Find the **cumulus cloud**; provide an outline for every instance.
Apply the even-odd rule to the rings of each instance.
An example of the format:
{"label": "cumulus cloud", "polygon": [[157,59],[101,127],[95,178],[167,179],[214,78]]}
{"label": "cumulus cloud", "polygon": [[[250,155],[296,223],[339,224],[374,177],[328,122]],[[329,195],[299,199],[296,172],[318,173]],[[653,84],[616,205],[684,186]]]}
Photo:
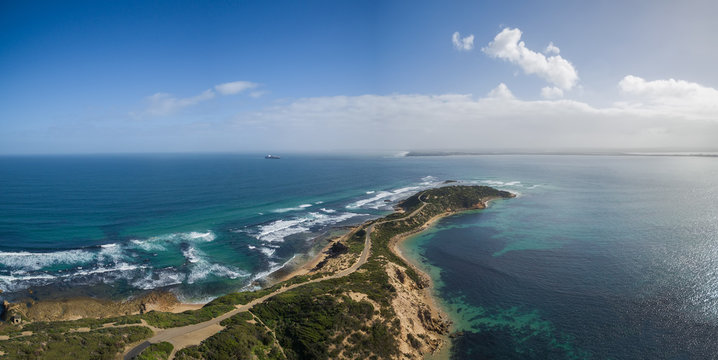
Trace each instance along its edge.
{"label": "cumulus cloud", "polygon": [[216,94],[210,89],[208,89],[196,96],[187,98],[178,98],[166,93],[157,93],[146,98],[148,105],[146,112],[148,114],[158,116],[168,115],[186,107],[198,104],[199,103],[214,98]]}
{"label": "cumulus cloud", "polygon": [[[524,149],[529,150],[616,149],[668,147],[715,148],[718,131],[718,110],[706,103],[716,95],[716,90],[702,85],[679,80],[648,81],[635,77],[627,77],[618,84],[625,102],[599,107],[575,100],[525,100],[515,97],[504,83],[482,96],[467,94],[405,94],[313,97],[288,100],[257,110],[240,112],[229,120],[213,120],[210,116],[198,117],[192,122],[159,121],[151,128],[139,123],[124,124],[120,127],[82,127],[82,138],[88,138],[88,131],[94,131],[90,137],[99,144],[94,149],[128,150],[128,145],[151,136],[152,142],[144,147],[143,151],[283,151],[340,151],[450,149]],[[67,146],[80,142],[65,133],[57,133],[42,141]],[[665,107],[657,99],[684,99],[682,107]],[[697,97],[707,99],[699,101],[686,101]],[[182,103],[181,99],[175,99],[173,103]],[[6,141],[18,141],[6,136]],[[157,96],[164,101],[168,96]]]}
{"label": "cumulus cloud", "polygon": [[513,99],[515,98],[513,94],[510,90],[504,83],[500,83],[497,87],[493,89],[488,93],[488,97],[490,98],[509,99]]}
{"label": "cumulus cloud", "polygon": [[557,87],[543,87],[541,90],[541,96],[546,99],[555,99],[562,98],[564,94],[562,89],[561,89]]}
{"label": "cumulus cloud", "polygon": [[231,95],[235,94],[251,89],[255,88],[259,85],[253,82],[243,81],[234,81],[236,82],[231,82],[220,84],[215,86],[215,90],[219,93],[223,95]]}
{"label": "cumulus cloud", "polygon": [[560,49],[551,42],[547,46],[544,51],[545,54],[553,54],[557,55],[560,53]]}
{"label": "cumulus cloud", "polygon": [[675,113],[684,112],[692,114],[692,118],[702,118],[718,120],[718,90],[695,83],[682,80],[667,79],[648,81],[640,77],[628,75],[621,80],[618,85],[621,94],[626,97],[625,101],[617,102],[618,106],[649,111],[658,111]]}
{"label": "cumulus cloud", "polygon": [[246,137],[246,146],[288,149],[300,149],[305,151],[379,149],[452,149],[503,148],[551,149],[572,148],[620,148],[702,146],[713,147],[718,133],[718,110],[713,111],[713,120],[705,119],[705,109],[697,108],[672,111],[646,105],[640,108],[625,106],[594,107],[586,103],[572,100],[539,100],[529,101],[516,98],[505,84],[500,84],[485,96],[477,97],[467,94],[421,95],[410,94],[317,97],[300,99],[257,112],[239,115],[233,124],[236,134],[262,134]]}
{"label": "cumulus cloud", "polygon": [[[563,90],[569,90],[575,86],[579,80],[578,73],[571,63],[559,55],[555,55],[547,57],[544,54],[528,49],[523,41],[520,41],[522,34],[521,30],[515,29],[505,28],[485,47],[481,50],[491,57],[503,59],[517,65],[527,74],[535,74],[557,87]],[[557,47],[553,46],[550,51],[558,51]]]}
{"label": "cumulus cloud", "polygon": [[462,38],[459,32],[455,32],[452,36],[452,41],[454,48],[460,51],[471,51],[474,47],[474,34]]}

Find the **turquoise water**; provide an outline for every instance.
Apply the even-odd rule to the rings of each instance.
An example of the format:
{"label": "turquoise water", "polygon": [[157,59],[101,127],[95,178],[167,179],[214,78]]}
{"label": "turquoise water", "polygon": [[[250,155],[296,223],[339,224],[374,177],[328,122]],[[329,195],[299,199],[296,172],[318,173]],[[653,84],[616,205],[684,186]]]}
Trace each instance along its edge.
{"label": "turquoise water", "polygon": [[70,296],[79,294],[122,298],[150,289],[170,289],[187,301],[201,301],[230,291],[253,288],[255,281],[282,267],[296,256],[309,250],[320,237],[338,226],[350,225],[387,213],[395,202],[420,189],[437,185],[443,164],[436,164],[438,171],[424,170],[415,162],[393,157],[326,157],[285,155],[281,160],[265,160],[263,154],[251,155],[144,155],[120,156],[0,157],[0,290],[10,299],[25,295],[31,289],[36,297]]}
{"label": "turquoise water", "polygon": [[710,159],[688,158],[555,157],[535,159],[523,169],[503,172],[507,177],[521,181],[518,198],[496,202],[486,210],[442,219],[433,230],[410,239],[404,245],[404,251],[420,260],[420,265],[430,272],[436,283],[436,292],[455,321],[455,329],[466,333],[454,341],[452,358],[537,359],[705,359],[716,357],[718,320],[718,163]]}
{"label": "turquoise water", "polygon": [[0,157],[0,297],[11,299],[27,295],[30,289],[36,297],[76,294],[121,298],[150,289],[167,288],[187,300],[204,300],[232,290],[244,289],[310,248],[318,238],[334,228],[386,214],[397,200],[451,178],[470,184],[484,184],[519,193],[518,198],[494,202],[488,209],[443,219],[436,227],[406,242],[405,246],[435,278],[436,292],[464,334],[453,343],[453,358],[532,359],[706,359],[718,353],[718,271],[718,162],[711,158],[669,157],[557,156],[375,157],[282,156],[282,160],[266,160],[260,155],[161,155],[48,157]]}

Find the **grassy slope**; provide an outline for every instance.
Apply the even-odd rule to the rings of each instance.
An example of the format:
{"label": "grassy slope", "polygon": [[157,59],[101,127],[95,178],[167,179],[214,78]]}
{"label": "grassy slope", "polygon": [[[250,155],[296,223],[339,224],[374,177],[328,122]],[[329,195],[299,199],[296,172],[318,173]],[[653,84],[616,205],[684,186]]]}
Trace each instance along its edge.
{"label": "grassy slope", "polygon": [[[384,267],[387,261],[407,267],[389,248],[390,239],[396,235],[418,230],[430,219],[449,210],[456,211],[473,208],[484,199],[510,197],[510,193],[483,186],[449,186],[425,191],[414,195],[399,204],[403,210],[376,221],[375,231],[371,234],[372,252],[368,262],[357,271],[345,277],[305,285],[276,296],[253,308],[253,312],[274,332],[288,359],[329,359],[340,355],[362,358],[385,358],[397,355],[396,338],[399,332],[398,323],[390,303],[396,290],[390,284]],[[85,319],[74,321],[26,324],[23,329],[12,326],[0,326],[0,335],[7,334],[12,336],[11,340],[0,341],[0,351],[4,351],[8,359],[53,358],[96,359],[111,358],[126,345],[151,336],[151,332],[147,327],[137,326],[108,329],[100,329],[103,324],[136,324],[143,318],[148,324],[161,328],[177,327],[205,321],[231,310],[233,305],[242,304],[272,292],[283,285],[304,282],[314,277],[300,276],[269,288],[252,292],[232,293],[214,300],[201,309],[177,314],[156,312],[110,319]],[[262,325],[248,323],[244,312],[225,321],[228,328],[199,344],[177,352],[177,359],[228,358],[245,358],[249,353],[261,359],[279,359],[283,357]],[[361,252],[363,235],[368,223],[350,242],[350,252]],[[349,291],[366,294],[379,308],[366,301],[355,301],[344,295]],[[66,339],[62,334],[81,327],[96,329],[85,333],[71,333]],[[405,274],[418,284],[421,278],[408,266]],[[408,219],[409,214],[420,208],[425,201],[424,209]],[[21,331],[35,331],[32,336],[19,336]],[[384,219],[397,221],[381,223]]]}

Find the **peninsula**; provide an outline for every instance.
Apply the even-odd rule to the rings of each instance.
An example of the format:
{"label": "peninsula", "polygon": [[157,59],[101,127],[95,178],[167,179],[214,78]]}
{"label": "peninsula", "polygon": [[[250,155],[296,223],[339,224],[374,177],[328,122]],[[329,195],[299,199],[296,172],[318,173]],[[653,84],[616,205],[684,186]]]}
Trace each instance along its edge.
{"label": "peninsula", "polygon": [[[249,292],[231,293],[218,298],[198,309],[175,313],[152,310],[130,315],[106,318],[87,318],[69,321],[5,323],[0,324],[0,356],[9,359],[132,359],[203,359],[216,358],[267,359],[417,359],[436,351],[447,341],[450,324],[429,294],[429,277],[410,265],[395,249],[396,244],[408,236],[422,231],[439,218],[466,210],[483,209],[489,200],[514,197],[511,193],[484,186],[445,186],[419,192],[398,204],[394,213],[362,224],[332,242],[310,269],[265,289]],[[23,318],[19,307],[12,316]]]}

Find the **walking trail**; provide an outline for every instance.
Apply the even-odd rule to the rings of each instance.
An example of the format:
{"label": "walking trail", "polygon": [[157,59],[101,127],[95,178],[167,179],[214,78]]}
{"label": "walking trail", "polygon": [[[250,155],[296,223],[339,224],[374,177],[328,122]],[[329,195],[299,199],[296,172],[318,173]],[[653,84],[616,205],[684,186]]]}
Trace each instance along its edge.
{"label": "walking trail", "polygon": [[163,342],[168,342],[172,344],[174,348],[168,359],[173,359],[176,351],[189,346],[195,345],[224,329],[220,323],[224,320],[242,312],[248,311],[256,305],[264,302],[269,298],[301,286],[322,281],[344,277],[354,272],[367,262],[370,253],[371,245],[371,240],[370,236],[376,225],[399,220],[404,220],[413,216],[423,209],[426,204],[419,196],[422,205],[406,217],[378,222],[371,224],[366,233],[364,247],[358,261],[348,268],[337,272],[331,275],[296,284],[285,286],[269,294],[253,300],[248,303],[243,305],[239,305],[233,310],[207,321],[187,326],[165,329],[159,329],[153,328],[155,335],[149,339],[125,352],[124,359],[129,360],[139,355],[141,352],[152,344]]}

